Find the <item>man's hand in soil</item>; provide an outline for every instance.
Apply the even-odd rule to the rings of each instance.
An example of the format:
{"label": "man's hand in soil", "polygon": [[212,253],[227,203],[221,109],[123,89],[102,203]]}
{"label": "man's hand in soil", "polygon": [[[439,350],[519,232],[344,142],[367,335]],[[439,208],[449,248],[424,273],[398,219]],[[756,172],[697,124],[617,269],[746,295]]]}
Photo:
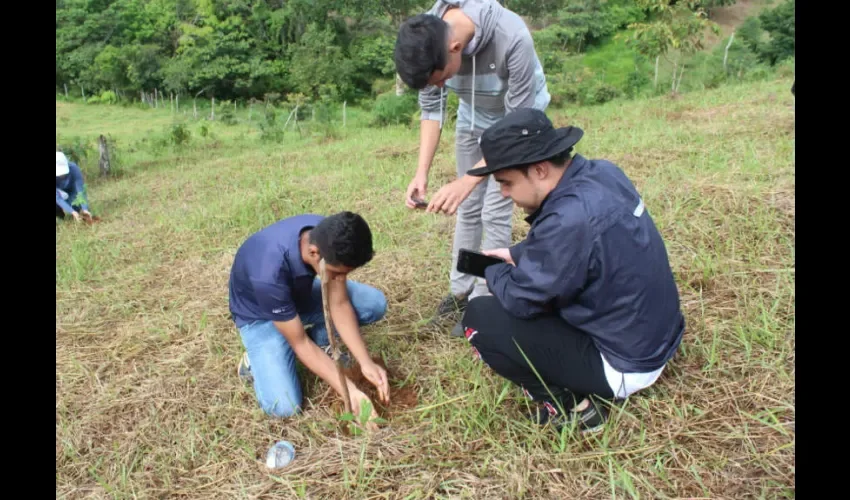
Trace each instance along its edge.
{"label": "man's hand in soil", "polygon": [[92,214],[87,210],[81,210],[81,213],[84,218],[91,220],[93,219]]}
{"label": "man's hand in soil", "polygon": [[81,220],[80,214],[77,212],[75,211],[71,213],[72,216],[76,222],[80,222]]}
{"label": "man's hand in soil", "polygon": [[376,387],[380,398],[383,403],[388,404],[389,402],[389,388],[387,374],[385,370],[379,365],[373,362],[361,366],[361,372],[366,379]]}
{"label": "man's hand in soil", "polygon": [[487,177],[478,177],[466,175],[442,187],[433,198],[427,208],[427,212],[442,212],[448,215],[454,215],[460,205],[470,194],[475,187]]}
{"label": "man's hand in soil", "polygon": [[[330,386],[342,397],[344,393],[344,389],[333,360],[320,348],[314,342],[306,333],[298,315],[292,319],[284,322],[275,321],[274,324],[292,348],[297,358],[303,363],[306,368],[317,375]],[[359,412],[359,403],[364,398],[368,399],[356,386],[351,380],[346,379],[345,383],[348,389],[352,407],[357,407],[355,414]]]}
{"label": "man's hand in soil", "polygon": [[375,409],[375,405],[371,401],[368,396],[358,389],[353,384],[349,382],[349,392],[351,400],[351,406],[355,421],[359,422],[361,413],[361,404],[369,403],[371,407],[371,414],[367,426],[368,429],[373,431],[378,430],[378,425],[373,420],[379,417]]}

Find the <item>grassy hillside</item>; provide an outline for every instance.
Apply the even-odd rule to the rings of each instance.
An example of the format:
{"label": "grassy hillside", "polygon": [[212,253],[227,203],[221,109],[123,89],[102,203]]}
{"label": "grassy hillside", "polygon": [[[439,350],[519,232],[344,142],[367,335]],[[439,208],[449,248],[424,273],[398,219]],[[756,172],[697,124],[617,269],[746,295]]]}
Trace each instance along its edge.
{"label": "grassy hillside", "polygon": [[[468,345],[447,335],[418,337],[416,328],[446,292],[453,218],[408,211],[402,195],[416,165],[418,131],[403,127],[365,129],[366,116],[351,115],[336,139],[289,132],[282,142],[260,141],[258,128],[189,122],[190,141],[177,147],[170,112],[57,103],[57,135],[87,139],[106,132],[118,140],[119,176],[102,182],[89,175],[92,210],[104,220],[91,226],[62,223],[56,229],[56,497],[329,498],[668,498],[672,497],[793,498],[795,473],[794,353],[795,349],[795,122],[790,78],[722,87],[713,91],[567,110],[553,116],[557,124],[575,124],[587,131],[578,152],[615,161],[633,178],[666,240],[689,326],[682,348],[656,386],[632,398],[601,435],[583,437],[538,430],[521,420],[522,393],[473,360]],[[361,212],[373,227],[378,253],[373,263],[351,276],[382,288],[390,301],[387,319],[364,330],[369,346],[383,355],[400,381],[418,390],[418,404],[391,417],[390,426],[372,437],[345,437],[338,432],[325,385],[308,378],[304,415],[284,422],[265,418],[235,370],[243,347],[227,315],[227,284],[230,262],[239,243],[253,231],[280,218],[305,211],[327,213],[344,209]],[[284,438],[296,444],[296,460],[280,474],[267,472],[260,462],[270,444]],[[432,193],[454,176],[452,134],[445,134],[429,184]],[[515,239],[524,236],[526,226],[516,214]]]}

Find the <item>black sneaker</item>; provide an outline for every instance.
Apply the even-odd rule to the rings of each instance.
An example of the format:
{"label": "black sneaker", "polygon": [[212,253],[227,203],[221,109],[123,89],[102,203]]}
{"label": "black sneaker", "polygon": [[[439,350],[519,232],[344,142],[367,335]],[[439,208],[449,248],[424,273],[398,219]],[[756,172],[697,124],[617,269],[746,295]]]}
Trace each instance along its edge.
{"label": "black sneaker", "polygon": [[451,293],[444,297],[436,308],[435,315],[424,324],[419,327],[418,335],[432,335],[442,333],[444,328],[452,321],[459,322],[468,304],[468,300],[467,296],[457,297]]}
{"label": "black sneaker", "polygon": [[608,414],[608,408],[603,404],[596,403],[591,399],[589,405],[584,410],[576,412],[568,410],[566,415],[562,414],[560,408],[546,401],[530,413],[529,419],[536,424],[543,426],[549,424],[559,431],[565,427],[572,427],[573,421],[577,421],[579,433],[594,433],[602,430],[607,420]]}
{"label": "black sneaker", "polygon": [[465,338],[465,329],[461,323],[462,322],[458,321],[453,328],[451,332],[451,336],[454,337],[461,338]]}
{"label": "black sneaker", "polygon": [[448,294],[439,304],[434,319],[439,320],[445,319],[455,315],[460,316],[465,311],[468,304],[468,295],[458,297],[452,294]]}

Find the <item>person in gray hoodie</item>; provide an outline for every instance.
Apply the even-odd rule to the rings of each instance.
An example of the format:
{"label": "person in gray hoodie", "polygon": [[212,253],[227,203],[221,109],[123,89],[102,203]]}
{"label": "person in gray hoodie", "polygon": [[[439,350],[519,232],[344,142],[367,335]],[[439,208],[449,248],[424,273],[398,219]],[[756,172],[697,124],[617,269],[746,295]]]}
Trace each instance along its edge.
{"label": "person in gray hoodie", "polygon": [[[513,200],[501,196],[498,184],[491,176],[479,177],[467,175],[468,170],[484,166],[479,141],[482,133],[501,118],[518,109],[533,107],[542,111],[548,107],[550,97],[542,65],[536,53],[531,33],[519,15],[505,8],[495,0],[438,0],[428,12],[408,19],[400,27],[394,53],[396,69],[401,79],[410,87],[419,91],[421,114],[420,146],[417,171],[406,192],[406,203],[409,208],[424,208],[429,212],[457,215],[450,275],[450,292],[437,307],[436,321],[461,314],[472,297],[489,294],[485,281],[456,271],[458,249],[485,250],[511,246]],[[456,127],[456,165],[458,179],[442,187],[429,203],[425,203],[429,171],[436,151],[444,121],[446,88],[453,90],[459,98]],[[463,332],[458,320],[451,334],[462,338]]]}

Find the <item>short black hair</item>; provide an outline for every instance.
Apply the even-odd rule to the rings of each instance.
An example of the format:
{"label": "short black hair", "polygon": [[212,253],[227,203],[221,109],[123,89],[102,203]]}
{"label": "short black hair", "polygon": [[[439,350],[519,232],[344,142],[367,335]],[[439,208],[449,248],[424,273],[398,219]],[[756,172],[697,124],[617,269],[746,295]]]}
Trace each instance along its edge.
{"label": "short black hair", "polygon": [[429,14],[420,14],[407,20],[400,26],[394,52],[394,59],[397,72],[404,83],[413,89],[420,90],[427,86],[429,79],[434,71],[444,69],[447,63],[448,47],[448,24],[439,17]]}
{"label": "short black hair", "polygon": [[367,223],[360,215],[347,211],[343,211],[325,218],[310,231],[310,243],[316,245],[322,258],[330,265],[340,265],[355,268],[361,267],[370,261],[374,255],[371,231]]}

